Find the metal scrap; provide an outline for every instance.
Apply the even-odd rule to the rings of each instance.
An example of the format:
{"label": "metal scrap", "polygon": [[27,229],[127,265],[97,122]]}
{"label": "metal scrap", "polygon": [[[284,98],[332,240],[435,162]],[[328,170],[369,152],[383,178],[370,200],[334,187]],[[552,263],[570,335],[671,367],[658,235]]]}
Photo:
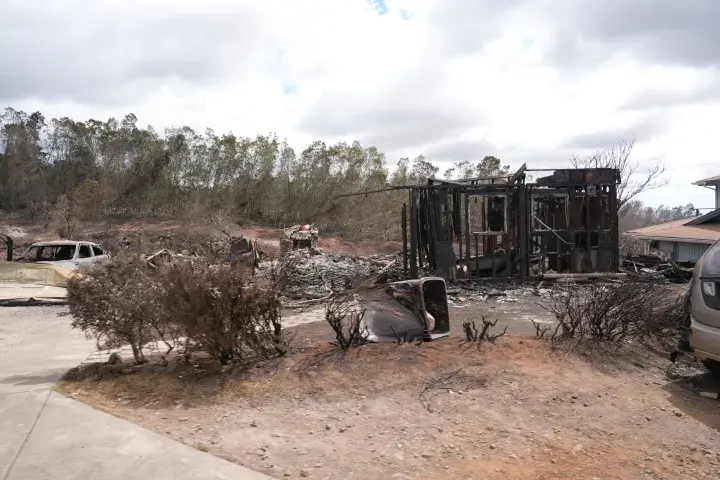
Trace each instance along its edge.
{"label": "metal scrap", "polygon": [[[354,289],[361,282],[373,279],[380,283],[401,280],[405,278],[403,273],[402,262],[399,255],[379,255],[364,257],[354,257],[330,254],[315,254],[310,250],[296,250],[288,252],[282,259],[288,279],[284,292],[284,296],[291,300],[303,300],[308,305],[314,300],[324,300],[331,294]],[[278,267],[278,261],[266,261],[260,263],[257,270],[257,275],[262,278],[271,276]]]}
{"label": "metal scrap", "polygon": [[420,339],[433,340],[449,335],[450,327],[445,279],[431,277],[395,282],[358,293],[359,300],[365,311],[361,324],[362,329],[367,332],[367,340],[374,342],[393,341],[400,342]]}
{"label": "metal scrap", "polygon": [[680,265],[668,259],[664,259],[658,256],[652,255],[641,255],[639,256],[630,256],[623,258],[621,270],[629,275],[646,275],[664,279],[670,283],[686,283],[690,281],[693,275],[694,267]]}

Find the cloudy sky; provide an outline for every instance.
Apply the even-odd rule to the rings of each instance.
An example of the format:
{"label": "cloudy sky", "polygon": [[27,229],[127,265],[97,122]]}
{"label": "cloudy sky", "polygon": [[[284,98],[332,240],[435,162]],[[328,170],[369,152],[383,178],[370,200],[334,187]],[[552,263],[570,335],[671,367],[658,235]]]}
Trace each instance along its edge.
{"label": "cloudy sky", "polygon": [[636,139],[634,158],[644,167],[663,160],[671,184],[641,197],[650,205],[692,203],[700,207],[713,207],[713,192],[689,184],[700,178],[720,174],[716,142],[720,120],[720,28],[720,0],[333,0],[54,0],[25,2],[0,0],[0,104],[28,111],[41,110],[47,117],[68,116],[78,119],[120,117],[129,112],[161,131],[167,126],[188,125],[201,131],[208,127],[241,135],[275,132],[299,149],[317,138],[328,142],[357,140],[385,151],[390,167],[401,157],[422,154],[443,167],[457,160],[477,160],[493,154],[515,167],[525,162],[537,168],[566,165],[570,155],[608,147],[615,141]]}

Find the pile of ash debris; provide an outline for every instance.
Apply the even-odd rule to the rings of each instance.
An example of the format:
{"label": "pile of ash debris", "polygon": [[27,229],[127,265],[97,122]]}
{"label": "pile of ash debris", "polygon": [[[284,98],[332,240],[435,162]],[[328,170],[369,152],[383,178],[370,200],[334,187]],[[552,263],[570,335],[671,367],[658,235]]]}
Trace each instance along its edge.
{"label": "pile of ash debris", "polygon": [[491,283],[487,282],[471,282],[459,283],[448,287],[447,292],[449,305],[461,305],[468,302],[486,302],[491,299],[496,303],[512,303],[521,301],[523,298],[534,297],[543,297],[551,294],[555,290],[556,282],[549,282],[530,280],[518,280],[517,279],[503,282],[495,281]]}
{"label": "pile of ash debris", "polygon": [[163,250],[167,250],[175,255],[188,257],[203,258],[211,262],[221,263],[228,260],[231,256],[231,236],[216,229],[171,230],[160,232],[149,232],[139,227],[135,230],[108,229],[106,230],[88,231],[81,234],[83,238],[100,244],[115,255],[127,253],[151,255]]}
{"label": "pile of ash debris", "polygon": [[[281,260],[289,280],[284,293],[287,298],[293,300],[321,300],[326,299],[334,293],[351,290],[366,280],[372,279],[378,282],[390,282],[404,279],[402,260],[400,255],[376,255],[364,257],[353,257],[341,255],[317,253],[315,249],[306,248],[297,250],[291,250]],[[256,274],[261,277],[271,276],[278,267],[278,261],[260,261]]]}
{"label": "pile of ash debris", "polygon": [[295,225],[285,230],[280,240],[281,252],[281,259],[260,261],[256,270],[257,276],[268,278],[281,268],[288,277],[288,283],[285,288],[286,306],[303,305],[328,299],[332,294],[353,289],[365,281],[388,282],[405,279],[401,255],[376,255],[364,257],[355,257],[333,254],[325,254],[318,246],[319,230],[311,225]]}
{"label": "pile of ash debris", "polygon": [[679,264],[669,260],[653,255],[640,255],[638,256],[629,256],[622,259],[621,270],[629,275],[648,275],[663,278],[670,283],[688,283],[693,276],[694,264]]}
{"label": "pile of ash debris", "polygon": [[321,254],[322,252],[317,246],[319,235],[319,230],[311,225],[306,224],[304,225],[297,225],[285,229],[283,237],[280,241],[281,256],[291,251],[298,250],[307,249],[316,254]]}

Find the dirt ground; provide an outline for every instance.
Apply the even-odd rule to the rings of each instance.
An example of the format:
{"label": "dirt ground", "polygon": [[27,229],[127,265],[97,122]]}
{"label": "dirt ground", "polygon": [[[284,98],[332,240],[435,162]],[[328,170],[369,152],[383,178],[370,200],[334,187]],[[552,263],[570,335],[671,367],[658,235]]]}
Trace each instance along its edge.
{"label": "dirt ground", "polygon": [[[57,386],[62,392],[187,444],[279,478],[354,479],[378,478],[411,479],[679,479],[718,478],[720,418],[716,400],[701,397],[683,388],[684,376],[698,373],[694,365],[671,366],[666,352],[631,346],[622,354],[600,356],[590,359],[555,350],[529,333],[509,333],[494,344],[462,345],[456,328],[452,337],[419,345],[375,344],[338,355],[325,341],[310,342],[323,327],[321,323],[298,326],[300,351],[276,363],[240,372],[229,371],[209,377],[190,367],[156,373],[138,373],[107,380],[66,381]],[[488,309],[487,305],[471,304],[453,312],[470,319]],[[531,331],[515,320],[515,332]],[[498,328],[509,318],[502,316]]]}
{"label": "dirt ground", "polygon": [[[667,350],[628,345],[623,352],[587,357],[552,349],[545,341],[535,339],[532,321],[549,323],[554,319],[542,307],[543,289],[517,285],[497,296],[457,289],[451,295],[451,336],[428,344],[371,344],[341,355],[327,343],[334,338],[318,307],[285,312],[285,322],[295,332],[294,353],[279,361],[246,369],[211,373],[196,366],[171,363],[162,369],[140,368],[114,378],[63,381],[55,387],[61,392],[197,448],[279,478],[342,479],[647,479],[720,479],[720,419],[717,400],[699,396],[683,387],[690,377],[703,371],[694,363],[670,364]],[[133,247],[153,251],[159,248],[181,249],[196,236],[207,235],[207,226],[145,221],[84,225],[75,238],[104,234],[115,243],[133,237]],[[321,247],[328,253],[359,255],[397,252],[400,244],[349,241],[336,237],[321,236]],[[495,331],[508,330],[495,344],[470,345],[461,343],[462,323],[483,318],[500,320]],[[19,244],[56,238],[56,233],[44,225],[0,224]],[[238,227],[232,231],[254,238],[272,255],[279,247],[280,229]]]}
{"label": "dirt ground", "polygon": [[[191,223],[174,221],[130,221],[113,220],[79,225],[73,239],[97,241],[112,250],[124,242],[135,242],[131,249],[152,253],[164,247],[179,252],[190,245],[203,243],[203,237],[223,239],[223,236],[215,226],[200,222]],[[325,236],[320,231],[320,246],[324,252],[335,254],[358,256],[377,254],[392,254],[402,250],[401,242],[352,241],[338,236]],[[31,242],[55,240],[59,239],[56,229],[48,225],[26,221],[16,221],[0,220],[0,232],[11,236],[15,242],[18,256]],[[280,250],[281,229],[260,227],[246,227],[235,225],[225,225],[232,235],[240,234],[257,240],[260,248],[264,253],[272,257],[278,257]]]}

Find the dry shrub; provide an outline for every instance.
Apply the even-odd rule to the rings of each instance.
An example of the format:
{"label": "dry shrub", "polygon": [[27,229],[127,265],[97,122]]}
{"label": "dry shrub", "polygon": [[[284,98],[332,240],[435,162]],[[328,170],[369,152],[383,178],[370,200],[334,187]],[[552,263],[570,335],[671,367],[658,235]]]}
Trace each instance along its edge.
{"label": "dry shrub", "polygon": [[116,348],[126,344],[131,346],[135,360],[140,363],[145,360],[142,347],[154,338],[153,331],[153,319],[157,318],[161,305],[159,298],[159,286],[156,275],[140,257],[117,257],[106,264],[92,269],[85,275],[73,276],[68,283],[68,304],[69,310],[74,319],[72,326],[81,330],[89,337],[96,340],[99,348]]}
{"label": "dry shrub", "polygon": [[493,321],[487,320],[487,317],[483,315],[481,319],[483,326],[479,331],[475,321],[467,322],[463,322],[463,329],[465,336],[465,341],[468,343],[475,343],[479,349],[483,341],[493,342],[506,334],[508,326],[506,325],[504,329],[501,333],[490,333],[489,329],[496,326],[498,322],[498,318]]}
{"label": "dry shrub", "polygon": [[659,339],[675,334],[680,316],[680,296],[668,294],[663,285],[652,281],[632,280],[618,284],[610,284],[598,283],[583,287],[569,288],[553,296],[545,308],[554,315],[558,322],[554,329],[549,329],[536,325],[537,335],[549,339],[555,344],[561,343],[579,347],[590,345],[618,345],[630,339],[647,341]]}
{"label": "dry shrub", "polygon": [[234,361],[271,357],[286,354],[288,344],[283,337],[278,283],[274,281],[254,281],[246,269],[224,265],[209,266],[205,264],[193,264],[188,262],[170,266],[163,277],[165,290],[163,311],[167,318],[176,323],[189,339],[188,350],[199,349],[224,364]]}
{"label": "dry shrub", "polygon": [[283,335],[281,321],[280,292],[285,282],[280,270],[264,281],[255,281],[246,269],[190,261],[153,266],[139,257],[120,256],[105,264],[92,269],[85,275],[72,278],[68,288],[68,303],[71,314],[74,318],[73,327],[78,328],[97,341],[100,347],[110,348],[130,344],[137,362],[145,362],[144,348],[149,342],[163,341],[169,352],[175,348],[187,358],[195,352],[203,352],[212,359],[223,363],[258,360],[286,354],[289,341]]}
{"label": "dry shrub", "polygon": [[325,318],[335,334],[338,346],[343,350],[347,350],[353,347],[361,346],[366,344],[368,335],[367,329],[362,327],[362,320],[365,313],[365,309],[360,307],[355,300],[355,295],[351,292],[334,294],[329,300],[325,309]]}

